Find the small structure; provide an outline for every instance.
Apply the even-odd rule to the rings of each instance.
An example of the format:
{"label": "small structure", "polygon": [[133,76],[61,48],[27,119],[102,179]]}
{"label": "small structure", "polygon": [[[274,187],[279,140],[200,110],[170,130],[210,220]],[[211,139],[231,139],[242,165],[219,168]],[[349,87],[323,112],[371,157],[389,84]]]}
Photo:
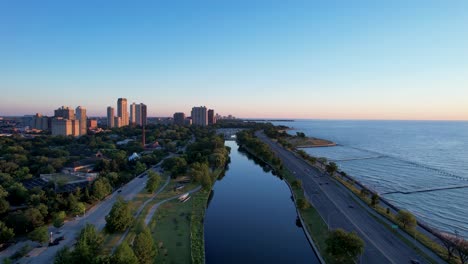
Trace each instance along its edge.
{"label": "small structure", "polygon": [[129,161],[133,161],[141,158],[140,155],[138,155],[135,151],[128,159]]}

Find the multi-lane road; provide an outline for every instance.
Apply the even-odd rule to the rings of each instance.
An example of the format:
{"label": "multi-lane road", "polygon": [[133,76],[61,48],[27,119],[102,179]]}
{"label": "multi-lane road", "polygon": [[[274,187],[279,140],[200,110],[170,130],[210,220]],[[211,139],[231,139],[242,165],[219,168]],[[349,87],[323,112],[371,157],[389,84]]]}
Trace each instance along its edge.
{"label": "multi-lane road", "polygon": [[[269,145],[282,161],[284,166],[289,170],[294,173],[296,177],[302,181],[306,196],[322,217],[328,224],[330,228],[341,228],[348,231],[354,231],[365,241],[365,250],[359,261],[361,263],[411,263],[411,261],[418,261],[422,263],[428,262],[400,239],[393,232],[389,230],[370,215],[369,211],[353,198],[352,193],[320,171],[267,137],[261,132],[257,132],[256,136]],[[430,252],[426,252],[436,261],[440,263],[445,263],[434,254]]]}

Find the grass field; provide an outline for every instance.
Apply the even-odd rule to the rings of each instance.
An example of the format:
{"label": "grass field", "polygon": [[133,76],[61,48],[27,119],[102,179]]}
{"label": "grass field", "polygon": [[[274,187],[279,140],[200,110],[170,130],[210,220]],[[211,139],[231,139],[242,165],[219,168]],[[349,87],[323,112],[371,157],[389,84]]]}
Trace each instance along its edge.
{"label": "grass field", "polygon": [[154,241],[158,248],[158,253],[154,263],[168,264],[187,263],[191,263],[191,248],[190,227],[190,223],[192,207],[192,199],[184,203],[181,203],[177,200],[173,200],[161,205],[158,209],[157,213],[149,225]]}

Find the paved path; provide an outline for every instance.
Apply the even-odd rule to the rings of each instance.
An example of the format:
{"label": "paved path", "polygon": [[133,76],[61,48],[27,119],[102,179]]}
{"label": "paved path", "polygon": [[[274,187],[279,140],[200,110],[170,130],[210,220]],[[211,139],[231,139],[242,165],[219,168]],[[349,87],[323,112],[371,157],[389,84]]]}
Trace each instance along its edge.
{"label": "paved path", "polygon": [[147,215],[145,218],[145,224],[148,225],[155,213],[159,206],[171,200],[178,198],[187,193],[191,194],[200,190],[201,188],[201,186],[197,186],[197,187],[189,191],[182,194],[177,195],[166,199],[159,202],[152,206]]}
{"label": "paved path", "polygon": [[[348,190],[314,167],[285,149],[275,142],[266,137],[263,133],[257,132],[256,135],[263,141],[268,144],[283,162],[285,167],[294,173],[295,177],[302,181],[306,196],[322,217],[328,224],[332,228],[340,228],[350,231],[356,231],[365,242],[365,251],[360,260],[361,263],[410,263],[411,259],[416,259],[422,263],[428,262],[420,256],[411,248],[375,219],[369,215],[368,211],[352,198],[353,194]],[[439,258],[432,254],[439,263],[445,263]]]}
{"label": "paved path", "polygon": [[[48,247],[38,255],[34,257],[30,257],[21,258],[17,263],[42,263],[47,264],[52,263],[57,252],[65,246],[72,247],[76,241],[76,238],[87,223],[93,224],[97,230],[102,230],[105,225],[105,217],[110,211],[119,196],[123,197],[127,201],[132,199],[145,188],[147,179],[147,174],[144,172],[120,188],[121,192],[115,192],[110,195],[101,202],[92,208],[83,216],[78,217],[70,221],[66,222],[63,226],[58,229],[52,226],[49,227],[49,232],[53,232],[57,236],[64,236],[65,238],[59,245]],[[25,241],[16,244],[15,247],[20,248],[25,244],[31,241]],[[154,170],[162,163],[162,161],[150,169]],[[11,255],[4,252],[0,255],[3,257]]]}
{"label": "paved path", "polygon": [[[169,177],[171,176],[167,176],[167,178],[165,182],[156,193],[155,193],[149,198],[139,207],[138,211],[134,214],[134,218],[136,219],[141,213],[145,206],[155,198],[160,192],[164,190],[164,189],[169,183],[171,178]],[[123,235],[121,237],[117,243],[112,250],[112,254],[114,252],[117,247],[118,246],[122,243],[128,234],[130,230],[130,228],[127,228],[127,229]]]}

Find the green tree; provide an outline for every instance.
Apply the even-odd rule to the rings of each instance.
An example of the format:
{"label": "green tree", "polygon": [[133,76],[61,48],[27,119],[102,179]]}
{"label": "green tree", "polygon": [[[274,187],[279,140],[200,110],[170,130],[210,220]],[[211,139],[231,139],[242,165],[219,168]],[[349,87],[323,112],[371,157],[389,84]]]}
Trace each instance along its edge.
{"label": "green tree", "polygon": [[125,242],[122,243],[122,244],[118,246],[113,256],[112,257],[112,263],[117,264],[138,264],[139,262],[138,258],[135,255],[131,247]]}
{"label": "green tree", "polygon": [[124,201],[120,196],[113,206],[109,214],[105,217],[106,221],[106,230],[112,233],[121,231],[125,231],[132,223],[133,219],[130,208],[128,202]]}
{"label": "green tree", "polygon": [[0,221],[0,243],[8,242],[8,241],[14,237],[14,233],[13,229],[6,226],[5,223],[4,223]]}
{"label": "green tree", "polygon": [[326,240],[326,252],[334,258],[336,262],[341,263],[354,263],[358,256],[364,252],[364,242],[356,233],[352,232],[348,233],[340,228],[335,230],[331,231],[329,235]]}
{"label": "green tree", "polygon": [[27,222],[28,220],[28,226],[32,229],[28,229],[30,230],[43,225],[44,223],[44,218],[39,209],[35,208],[28,208],[24,213],[24,217],[25,215]]}
{"label": "green tree", "polygon": [[101,177],[94,182],[92,189],[92,196],[97,200],[101,200],[105,198],[106,196],[110,194],[112,190],[112,186],[110,184],[108,179],[106,178]]}
{"label": "green tree", "polygon": [[333,175],[338,169],[338,167],[336,163],[332,162],[331,162],[327,165],[326,166],[326,170],[332,177]]}
{"label": "green tree", "polygon": [[9,207],[9,204],[6,198],[8,196],[8,192],[1,186],[0,187],[0,214],[2,214],[8,211]]}
{"label": "green tree", "polygon": [[203,178],[205,175],[209,175],[209,167],[207,163],[194,162],[190,167],[189,171],[193,178],[196,182],[201,182]]}
{"label": "green tree", "polygon": [[147,169],[146,164],[142,163],[139,161],[138,160],[135,164],[135,173],[136,175],[140,175],[142,173]]}
{"label": "green tree", "polygon": [[300,180],[294,180],[292,183],[292,187],[300,189],[301,187],[302,189],[302,181]]}
{"label": "green tree", "polygon": [[210,190],[212,186],[212,179],[209,174],[205,174],[202,176],[201,183],[202,185],[205,190]]}
{"label": "green tree", "polygon": [[71,264],[75,263],[75,260],[73,258],[72,252],[69,248],[65,246],[65,247],[59,250],[56,254],[54,260],[54,264]]}
{"label": "green tree", "polygon": [[159,185],[161,181],[161,176],[157,173],[152,170],[149,170],[148,173],[148,178],[146,186],[147,191],[151,193],[154,192]]}
{"label": "green tree", "polygon": [[371,205],[375,207],[379,202],[380,197],[379,196],[377,193],[373,193],[372,197],[371,198]]}
{"label": "green tree", "polygon": [[48,230],[46,226],[42,226],[35,229],[31,232],[28,234],[28,238],[33,241],[36,241],[40,243],[44,243],[48,241]]}
{"label": "green tree", "polygon": [[309,202],[305,199],[304,198],[301,198],[297,199],[297,206],[301,209],[303,210],[309,208],[310,206]]}
{"label": "green tree", "polygon": [[95,226],[91,224],[87,224],[81,231],[76,243],[75,248],[72,254],[75,263],[95,263],[96,258],[101,252],[103,240],[102,235],[96,231]]}
{"label": "green tree", "polygon": [[53,219],[53,223],[54,227],[58,228],[62,226],[64,222],[66,215],[67,214],[63,211],[58,211],[60,212],[55,213]]}
{"label": "green tree", "polygon": [[138,259],[140,264],[152,264],[156,255],[156,249],[150,232],[148,228],[145,226],[145,228],[140,232],[138,234],[135,239],[133,243],[133,250],[135,254]]}
{"label": "green tree", "polygon": [[404,210],[399,210],[396,216],[396,220],[406,229],[406,228],[411,229],[415,227],[417,223],[417,221],[414,215],[408,211]]}

